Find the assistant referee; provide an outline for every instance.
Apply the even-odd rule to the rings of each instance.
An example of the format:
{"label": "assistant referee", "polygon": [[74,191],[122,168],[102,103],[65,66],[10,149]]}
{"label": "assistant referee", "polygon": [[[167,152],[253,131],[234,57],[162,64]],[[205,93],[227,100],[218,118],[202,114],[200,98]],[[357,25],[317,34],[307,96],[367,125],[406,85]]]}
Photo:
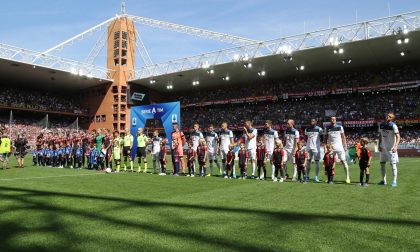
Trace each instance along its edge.
{"label": "assistant referee", "polygon": [[137,147],[138,167],[138,172],[141,172],[141,160],[143,160],[144,166],[144,173],[147,173],[147,162],[146,151],[146,147],[149,141],[148,137],[147,136],[143,134],[143,129],[141,128],[138,129],[137,138]]}

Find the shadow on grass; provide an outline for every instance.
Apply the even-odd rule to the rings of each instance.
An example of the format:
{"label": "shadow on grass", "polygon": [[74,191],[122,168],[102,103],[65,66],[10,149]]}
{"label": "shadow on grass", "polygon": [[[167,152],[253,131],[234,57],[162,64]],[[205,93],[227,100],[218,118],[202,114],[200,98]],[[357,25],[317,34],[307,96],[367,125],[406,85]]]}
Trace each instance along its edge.
{"label": "shadow on grass", "polygon": [[[269,221],[296,223],[326,220],[356,222],[375,224],[388,224],[401,226],[420,227],[420,221],[365,217],[346,215],[336,215],[303,213],[287,211],[275,211],[229,207],[208,206],[202,205],[153,201],[135,200],[115,197],[44,191],[0,186],[0,202],[8,201],[15,203],[9,207],[0,207],[1,213],[13,212],[23,210],[29,210],[48,214],[48,219],[43,227],[35,228],[27,228],[24,223],[19,223],[0,219],[0,251],[21,251],[26,250],[61,251],[69,251],[74,250],[75,242],[89,239],[89,242],[99,242],[103,241],[94,236],[83,235],[73,232],[58,219],[62,216],[68,216],[84,218],[94,221],[100,221],[114,227],[134,229],[138,232],[148,232],[157,236],[166,236],[193,241],[199,244],[225,249],[240,251],[270,251],[270,248],[258,246],[245,239],[241,242],[234,242],[226,236],[211,237],[202,233],[190,231],[178,231],[173,228],[146,223],[142,220],[125,220],[99,212],[93,212],[86,209],[76,209],[71,206],[60,206],[48,203],[45,199],[61,198],[79,200],[87,200],[101,202],[118,203],[120,208],[135,208],[152,209],[175,208],[177,213],[181,210],[196,210],[208,212],[213,211],[217,213],[225,212],[231,214],[246,214],[263,218]],[[33,234],[46,232],[59,233],[62,240],[58,245],[45,243],[29,247],[17,244],[12,239],[21,234]],[[149,250],[164,250],[159,244],[151,245],[145,245],[139,244],[134,241],[129,241],[131,247]]]}

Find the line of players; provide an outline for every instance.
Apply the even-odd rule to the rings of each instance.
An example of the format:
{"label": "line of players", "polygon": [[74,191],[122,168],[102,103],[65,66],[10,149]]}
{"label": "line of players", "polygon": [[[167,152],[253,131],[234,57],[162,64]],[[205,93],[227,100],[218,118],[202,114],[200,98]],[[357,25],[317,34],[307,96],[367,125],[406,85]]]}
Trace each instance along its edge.
{"label": "line of players", "polygon": [[[173,124],[171,153],[173,167],[172,174],[176,176],[182,173],[192,177],[197,173],[201,176],[211,175],[214,171],[214,164],[219,169],[219,173],[226,177],[236,177],[235,160],[237,156],[242,178],[247,178],[247,162],[251,161],[252,171],[251,178],[266,179],[265,165],[267,160],[271,164],[273,181],[282,181],[289,177],[288,170],[288,164],[292,163],[293,169],[292,181],[297,181],[299,172],[303,172],[304,180],[309,180],[312,158],[315,162],[315,172],[314,181],[319,183],[321,139],[323,135],[324,147],[327,153],[327,144],[331,144],[332,160],[341,160],[346,176],[346,183],[350,183],[350,177],[349,170],[345,155],[347,147],[343,126],[337,125],[335,117],[331,117],[331,124],[323,130],[314,118],[311,122],[311,126],[304,130],[307,137],[306,148],[299,146],[300,140],[299,131],[295,129],[293,120],[288,120],[284,136],[284,148],[277,131],[273,129],[271,121],[266,121],[263,136],[258,139],[258,133],[250,121],[245,122],[241,139],[235,143],[233,132],[229,130],[227,123],[222,123],[219,135],[215,132],[214,127],[210,126],[205,137],[199,130],[199,125],[195,124],[189,142],[189,147],[185,154],[183,148],[186,142],[185,134],[179,130],[177,122]],[[99,168],[112,167],[112,160],[114,160],[117,172],[120,171],[122,160],[124,172],[129,165],[131,171],[134,171],[132,153],[134,137],[129,133],[122,135],[115,131],[112,137],[108,131],[104,136],[98,130],[95,136],[85,144],[80,138],[72,142],[57,144],[55,147],[44,143],[44,147],[34,152],[34,163],[39,165],[61,167],[65,166],[79,168],[84,165],[85,156],[88,161],[88,168]],[[396,187],[398,157],[397,150],[400,138],[398,129],[394,122],[395,114],[389,113],[386,121],[380,125],[380,146],[382,179],[381,184],[386,184],[386,174],[385,163],[390,161],[394,177],[392,185]],[[138,172],[141,172],[141,163],[144,163],[144,172],[147,172],[147,144],[152,143],[151,151],[153,162],[153,172],[160,168],[160,175],[166,175],[166,141],[159,136],[156,130],[151,140],[143,133],[143,129],[138,129],[137,142]],[[207,175],[206,166],[207,159],[210,166],[210,173]],[[185,171],[184,155],[187,163],[188,173]],[[236,146],[240,146],[240,150],[235,150]],[[222,161],[218,160],[219,154]],[[326,161],[324,156],[324,167]],[[279,171],[281,175],[277,178]]]}
{"label": "line of players", "polygon": [[[303,173],[305,181],[309,180],[309,176],[311,169],[311,160],[315,161],[315,171],[314,182],[320,182],[319,178],[321,153],[321,137],[323,141],[325,150],[324,165],[327,174],[329,169],[334,174],[335,160],[339,160],[342,164],[346,175],[346,183],[350,183],[349,167],[346,161],[347,144],[344,129],[341,125],[337,125],[336,117],[331,117],[329,126],[324,129],[318,126],[317,120],[311,119],[311,126],[305,129],[305,135],[307,136],[306,149],[300,141],[299,131],[295,128],[293,120],[288,120],[284,136],[284,148],[277,131],[273,129],[271,121],[266,121],[263,137],[258,138],[258,133],[250,121],[245,122],[241,139],[235,143],[233,133],[225,122],[221,124],[220,137],[214,130],[211,124],[205,137],[199,129],[199,125],[195,124],[189,143],[189,147],[186,153],[187,166],[189,170],[187,176],[194,176],[196,172],[201,176],[206,176],[205,161],[209,161],[211,176],[215,163],[221,175],[223,171],[224,177],[236,177],[235,166],[235,146],[240,146],[237,156],[242,178],[247,178],[247,168],[248,159],[251,163],[252,169],[251,178],[255,178],[256,170],[258,174],[257,179],[266,179],[265,165],[267,160],[271,164],[273,181],[284,181],[288,176],[288,163],[293,165],[293,172],[292,181],[297,181],[299,173]],[[400,139],[398,128],[394,121],[395,117],[394,113],[388,113],[385,121],[379,125],[379,145],[382,180],[379,184],[386,185],[386,161],[391,164],[393,175],[392,186],[397,186],[397,171],[398,155],[397,150]],[[184,154],[182,148],[186,140],[184,135],[178,128],[177,124],[173,124],[174,130],[172,134],[173,144],[172,149],[174,172],[176,176],[181,168],[185,174]],[[369,174],[370,159],[366,158],[360,163],[361,169],[361,174]],[[220,154],[224,170],[216,157]],[[284,174],[277,178],[279,172],[284,170]],[[198,163],[198,173],[196,167],[196,159]],[[365,154],[370,157],[370,153]]]}

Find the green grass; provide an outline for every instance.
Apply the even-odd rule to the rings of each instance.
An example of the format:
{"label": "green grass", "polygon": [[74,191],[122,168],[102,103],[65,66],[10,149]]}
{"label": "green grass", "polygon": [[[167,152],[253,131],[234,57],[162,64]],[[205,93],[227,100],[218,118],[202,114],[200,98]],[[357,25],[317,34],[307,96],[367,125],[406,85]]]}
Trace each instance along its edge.
{"label": "green grass", "polygon": [[[0,170],[0,251],[137,251],[141,250],[202,251],[358,251],[362,250],[389,251],[418,251],[420,247],[420,195],[419,190],[420,158],[402,158],[399,167],[399,186],[395,188],[372,185],[366,188],[343,184],[343,168],[337,164],[337,183],[332,185],[308,183],[302,184],[287,182],[282,184],[269,181],[242,180],[224,180],[218,177],[196,178],[124,173],[120,174],[100,174],[94,171],[30,167],[23,169]],[[376,158],[373,163],[371,183],[379,182],[379,164]],[[358,181],[359,169],[353,164],[350,168],[353,182]],[[388,165],[389,180],[393,176]],[[84,174],[89,176],[73,176]]]}

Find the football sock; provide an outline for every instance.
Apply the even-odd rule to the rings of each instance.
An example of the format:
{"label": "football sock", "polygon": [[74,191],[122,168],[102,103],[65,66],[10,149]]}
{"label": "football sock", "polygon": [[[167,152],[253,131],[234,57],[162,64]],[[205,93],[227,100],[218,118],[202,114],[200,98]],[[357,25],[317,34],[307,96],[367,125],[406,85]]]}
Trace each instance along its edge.
{"label": "football sock", "polygon": [[366,184],[370,183],[369,182],[370,174],[366,174]]}
{"label": "football sock", "polygon": [[[362,184],[363,183],[364,173],[362,170],[360,173],[360,183]],[[367,176],[368,176],[368,175],[367,174]]]}
{"label": "football sock", "polygon": [[144,160],[144,171],[146,174],[148,167],[147,162],[148,161]]}
{"label": "football sock", "polygon": [[380,166],[381,164],[381,168],[382,180],[384,182],[386,182],[386,170],[385,163],[381,163]]}
{"label": "football sock", "polygon": [[275,166],[273,163],[272,168],[272,179],[274,179],[275,175]]}
{"label": "football sock", "polygon": [[350,179],[349,170],[349,168],[347,162],[343,162],[345,163],[343,164],[346,176],[347,179]]}
{"label": "football sock", "polygon": [[252,176],[256,175],[255,174],[256,166],[256,164],[253,160],[252,163]]}
{"label": "football sock", "polygon": [[133,161],[130,161],[130,166],[132,172],[133,170]]}
{"label": "football sock", "polygon": [[319,177],[317,176],[319,176],[320,166],[319,161],[315,161],[316,167],[316,171],[315,176]]}
{"label": "football sock", "polygon": [[397,171],[398,173],[397,169],[397,165],[396,164],[392,164],[393,179],[393,182],[396,182],[397,180]]}

